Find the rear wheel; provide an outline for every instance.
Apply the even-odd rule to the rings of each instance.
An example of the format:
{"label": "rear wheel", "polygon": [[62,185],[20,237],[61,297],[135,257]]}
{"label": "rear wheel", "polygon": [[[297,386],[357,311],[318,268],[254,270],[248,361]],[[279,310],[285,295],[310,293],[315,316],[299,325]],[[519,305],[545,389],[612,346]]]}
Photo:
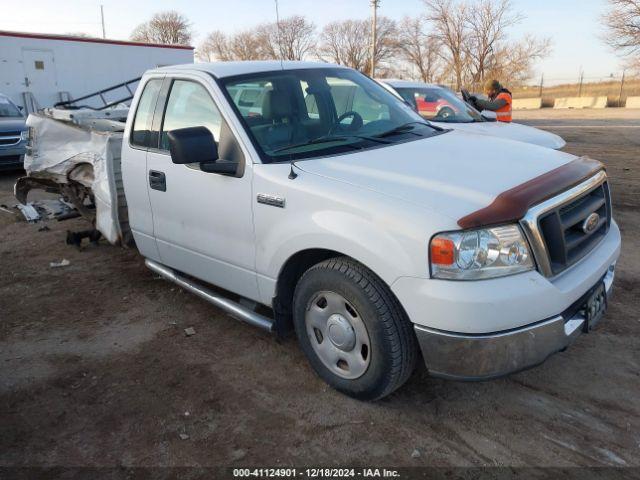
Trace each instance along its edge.
{"label": "rear wheel", "polygon": [[372,400],[384,397],[399,387],[407,380],[414,368],[417,350],[415,337],[411,325],[398,302],[383,282],[364,266],[346,257],[340,257],[327,260],[312,267],[304,274],[297,285],[294,297],[294,323],[299,342],[312,367],[321,378],[334,388],[357,399]]}

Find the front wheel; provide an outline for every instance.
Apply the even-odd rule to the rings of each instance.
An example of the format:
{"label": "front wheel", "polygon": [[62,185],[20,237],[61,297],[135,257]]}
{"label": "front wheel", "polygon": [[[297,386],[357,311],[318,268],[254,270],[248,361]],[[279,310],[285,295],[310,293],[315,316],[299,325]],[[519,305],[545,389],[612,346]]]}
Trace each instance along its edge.
{"label": "front wheel", "polygon": [[296,333],[301,346],[312,367],[321,378],[334,388],[350,396],[364,400],[375,400],[390,394],[407,380],[414,368],[417,352],[416,341],[411,325],[398,302],[383,282],[366,267],[346,257],[339,257],[324,261],[310,268],[302,277],[297,285],[294,297],[294,320]]}

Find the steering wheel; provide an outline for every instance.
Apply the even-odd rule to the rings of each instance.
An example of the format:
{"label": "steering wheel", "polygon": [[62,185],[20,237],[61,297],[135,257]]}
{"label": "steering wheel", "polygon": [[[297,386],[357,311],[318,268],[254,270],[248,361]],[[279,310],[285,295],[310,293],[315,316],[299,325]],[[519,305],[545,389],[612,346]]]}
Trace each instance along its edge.
{"label": "steering wheel", "polygon": [[[333,133],[337,130],[345,132],[355,132],[359,130],[364,124],[363,119],[361,115],[355,111],[348,111],[339,116],[334,126],[330,129],[329,134]],[[351,123],[347,124],[342,124],[342,120],[343,121],[348,118],[352,118]]]}
{"label": "steering wheel", "polygon": [[455,111],[450,107],[448,106],[443,106],[438,112],[436,116],[436,118],[446,119],[455,115]]}

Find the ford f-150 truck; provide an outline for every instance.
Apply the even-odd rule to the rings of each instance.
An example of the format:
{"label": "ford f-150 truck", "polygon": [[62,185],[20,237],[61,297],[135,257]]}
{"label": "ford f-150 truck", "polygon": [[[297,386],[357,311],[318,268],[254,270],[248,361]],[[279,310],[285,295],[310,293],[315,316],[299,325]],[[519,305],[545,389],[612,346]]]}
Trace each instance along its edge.
{"label": "ford f-150 truck", "polygon": [[601,162],[525,143],[454,131],[431,124],[376,82],[351,69],[333,65],[302,62],[225,62],[160,68],[144,74],[131,104],[125,127],[78,126],[79,111],[60,121],[41,115],[30,115],[31,149],[25,164],[30,176],[18,182],[15,193],[23,200],[34,184],[53,185],[81,200],[83,213],[95,207],[96,225],[111,242],[122,241],[129,229],[148,268],[249,323],[282,334],[294,330],[312,369],[331,386],[358,399],[380,399],[402,385],[411,375],[420,352],[431,375],[454,379],[489,379],[532,367],[567,347],[580,333],[590,331],[605,313],[620,249],[620,231],[612,217],[608,178]]}

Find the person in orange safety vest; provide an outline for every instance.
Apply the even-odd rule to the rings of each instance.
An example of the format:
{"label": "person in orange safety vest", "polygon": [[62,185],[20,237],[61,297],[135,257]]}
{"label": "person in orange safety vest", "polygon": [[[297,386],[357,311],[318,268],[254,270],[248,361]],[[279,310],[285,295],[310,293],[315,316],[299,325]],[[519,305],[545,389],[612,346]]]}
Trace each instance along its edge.
{"label": "person in orange safety vest", "polygon": [[489,98],[489,100],[480,99],[474,96],[470,97],[478,110],[485,110],[494,111],[497,116],[497,120],[503,122],[512,122],[512,95],[510,91],[503,87],[498,80],[490,80],[485,83],[484,92]]}

